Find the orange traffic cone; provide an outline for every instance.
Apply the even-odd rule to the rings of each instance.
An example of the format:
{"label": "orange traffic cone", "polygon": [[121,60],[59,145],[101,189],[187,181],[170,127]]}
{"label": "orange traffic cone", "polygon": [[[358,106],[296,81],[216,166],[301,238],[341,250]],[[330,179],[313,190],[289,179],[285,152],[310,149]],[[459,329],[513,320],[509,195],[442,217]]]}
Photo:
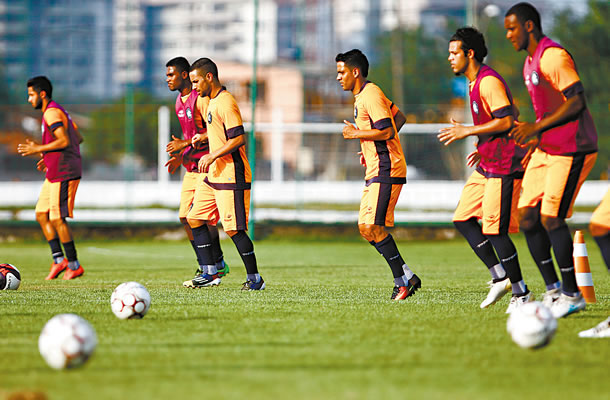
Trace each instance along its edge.
{"label": "orange traffic cone", "polygon": [[588,260],[588,255],[582,232],[583,231],[577,230],[574,237],[574,244],[573,255],[577,285],[585,299],[586,303],[595,303],[596,299],[593,282]]}

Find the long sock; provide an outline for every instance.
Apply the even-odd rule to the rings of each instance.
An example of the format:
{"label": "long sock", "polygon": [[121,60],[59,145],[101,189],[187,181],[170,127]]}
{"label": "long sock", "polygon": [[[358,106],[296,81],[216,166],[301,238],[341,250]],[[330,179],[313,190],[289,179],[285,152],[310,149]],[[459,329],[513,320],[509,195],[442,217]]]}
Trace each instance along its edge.
{"label": "long sock", "polygon": [[498,235],[487,235],[497,253],[506,272],[511,282],[513,290],[513,294],[518,295],[524,294],[526,290],[519,264],[517,251],[513,243],[508,234],[502,234]]}
{"label": "long sock", "polygon": [[257,274],[258,272],[256,259],[253,244],[247,234],[243,231],[238,231],[238,233],[231,237],[244,263],[246,270],[247,274]]}
{"label": "long sock", "polygon": [[494,251],[493,245],[483,233],[481,227],[474,217],[464,221],[454,221],[454,225],[459,232],[464,236],[475,253],[487,267],[494,281],[504,279],[506,275]]}
{"label": "long sock", "polygon": [[57,238],[48,241],[52,254],[53,262],[57,264],[62,262],[64,258],[64,254],[61,247],[60,240]]}
{"label": "long sock", "polygon": [[211,248],[213,258],[216,264],[222,262],[223,258],[223,252],[220,245],[220,241],[218,229],[214,226],[210,226],[209,229],[212,247]]}
{"label": "long sock", "polygon": [[[209,231],[207,225],[203,225],[196,228],[192,228],[193,235],[195,246],[195,250],[198,255],[199,265],[202,267],[210,265],[214,265],[211,249],[211,240],[209,235]],[[207,268],[202,271],[207,271]]]}
{"label": "long sock", "polygon": [[68,267],[72,270],[76,270],[78,269],[80,265],[78,262],[77,257],[77,253],[75,248],[74,241],[71,241],[66,243],[62,243],[64,248],[66,257],[68,261]]}
{"label": "long sock", "polygon": [[550,250],[551,248],[551,243],[547,232],[539,221],[531,229],[523,231],[530,252],[541,274],[546,285],[547,291],[558,287],[559,279],[556,273]]}
{"label": "long sock", "polygon": [[381,253],[386,260],[390,267],[392,271],[394,278],[401,278],[404,274],[403,266],[405,263],[400,254],[394,241],[392,236],[389,233],[388,236],[379,242],[375,244],[376,249]]}
{"label": "long sock", "polygon": [[552,244],[553,251],[562,276],[562,289],[564,293],[573,295],[579,292],[576,281],[573,257],[573,243],[570,231],[566,224],[548,232],[549,237]]}
{"label": "long sock", "polygon": [[197,248],[194,240],[191,240],[190,242],[196,255],[198,265],[203,265],[201,261],[201,259],[197,250]]}
{"label": "long sock", "polygon": [[595,240],[599,247],[606,265],[610,273],[610,233],[607,234],[603,236],[594,237]]}

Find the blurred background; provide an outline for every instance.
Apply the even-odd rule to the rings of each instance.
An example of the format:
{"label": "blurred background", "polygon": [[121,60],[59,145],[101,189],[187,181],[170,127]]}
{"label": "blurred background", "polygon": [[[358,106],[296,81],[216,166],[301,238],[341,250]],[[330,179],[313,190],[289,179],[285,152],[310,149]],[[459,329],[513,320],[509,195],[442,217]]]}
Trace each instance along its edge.
{"label": "blurred background", "polygon": [[[342,120],[353,119],[353,95],[343,92],[336,81],[335,54],[355,48],[363,50],[371,64],[369,79],[378,84],[408,118],[400,136],[408,164],[408,182],[399,201],[397,222],[449,222],[466,176],[465,155],[473,149],[473,141],[440,146],[435,133],[451,119],[471,123],[467,102],[467,79],[453,76],[447,60],[448,40],[458,26],[473,25],[484,33],[490,53],[485,61],[506,78],[521,113],[521,120],[534,121],[534,114],[521,74],[525,52],[516,53],[504,36],[503,20],[506,10],[517,1],[449,0],[117,0],[0,0],[0,221],[33,220],[33,209],[43,177],[35,169],[36,159],[19,157],[16,145],[28,138],[40,140],[40,113],[26,102],[26,80],[34,75],[47,75],[54,85],[53,98],[69,111],[85,138],[82,146],[84,173],[77,197],[76,220],[113,220],[176,221],[181,174],[169,175],[163,166],[168,156],[163,152],[171,134],[182,136],[173,107],[177,93],[169,91],[165,82],[165,63],[173,57],[184,56],[191,62],[207,56],[219,64],[220,80],[237,99],[249,134],[248,149],[256,180],[253,190],[254,220],[303,220],[309,222],[355,222],[364,172],[358,161],[359,143],[341,138]],[[563,44],[575,58],[599,136],[599,159],[578,199],[585,220],[606,191],[610,163],[610,84],[610,2],[603,0],[531,0],[541,13],[544,33]]]}

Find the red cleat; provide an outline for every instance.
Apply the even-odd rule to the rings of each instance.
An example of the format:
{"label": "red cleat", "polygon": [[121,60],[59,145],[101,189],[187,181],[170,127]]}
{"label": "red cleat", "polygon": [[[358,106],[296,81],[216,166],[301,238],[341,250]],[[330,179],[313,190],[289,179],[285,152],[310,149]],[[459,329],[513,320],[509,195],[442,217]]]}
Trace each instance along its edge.
{"label": "red cleat", "polygon": [[68,264],[68,261],[65,257],[61,263],[53,263],[51,266],[50,271],[45,280],[49,280],[56,279],[59,275],[62,272],[66,269]]}
{"label": "red cleat", "polygon": [[84,274],[84,270],[82,266],[78,266],[80,267],[76,270],[72,270],[68,268],[66,270],[63,277],[63,280],[68,280],[76,278],[81,276]]}

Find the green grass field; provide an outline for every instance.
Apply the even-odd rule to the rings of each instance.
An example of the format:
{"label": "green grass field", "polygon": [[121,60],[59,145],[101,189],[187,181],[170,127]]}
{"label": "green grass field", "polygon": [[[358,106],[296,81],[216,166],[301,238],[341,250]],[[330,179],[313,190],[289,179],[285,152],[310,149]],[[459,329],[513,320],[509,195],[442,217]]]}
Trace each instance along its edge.
{"label": "green grass field", "polygon": [[[586,311],[560,320],[556,336],[548,347],[534,351],[519,349],[506,334],[506,298],[487,311],[478,307],[486,294],[488,274],[464,240],[399,242],[402,254],[424,283],[415,296],[399,304],[389,300],[393,283],[388,266],[372,247],[363,241],[323,242],[288,240],[263,240],[255,243],[260,270],[268,284],[265,292],[241,292],[245,271],[231,241],[222,241],[231,270],[220,287],[196,290],[182,288],[180,283],[194,272],[193,252],[188,242],[78,241],[79,258],[87,270],[84,277],[74,281],[44,281],[50,259],[46,243],[0,243],[0,261],[16,264],[24,276],[18,291],[0,292],[1,371],[0,399],[22,391],[41,391],[53,400],[88,399],[294,399],[425,399],[606,398],[610,392],[608,373],[610,340],[578,339],[577,332],[592,327],[610,314],[610,277],[590,236],[587,241],[598,303],[588,306]],[[99,342],[95,355],[83,368],[67,371],[50,370],[37,351],[38,336],[45,322],[57,313],[78,313],[95,327]],[[146,285],[152,295],[152,307],[145,319],[121,321],[111,313],[109,301],[112,290],[120,283],[134,280]],[[534,266],[522,236],[515,236],[526,280],[537,297],[543,292],[542,279]]]}

